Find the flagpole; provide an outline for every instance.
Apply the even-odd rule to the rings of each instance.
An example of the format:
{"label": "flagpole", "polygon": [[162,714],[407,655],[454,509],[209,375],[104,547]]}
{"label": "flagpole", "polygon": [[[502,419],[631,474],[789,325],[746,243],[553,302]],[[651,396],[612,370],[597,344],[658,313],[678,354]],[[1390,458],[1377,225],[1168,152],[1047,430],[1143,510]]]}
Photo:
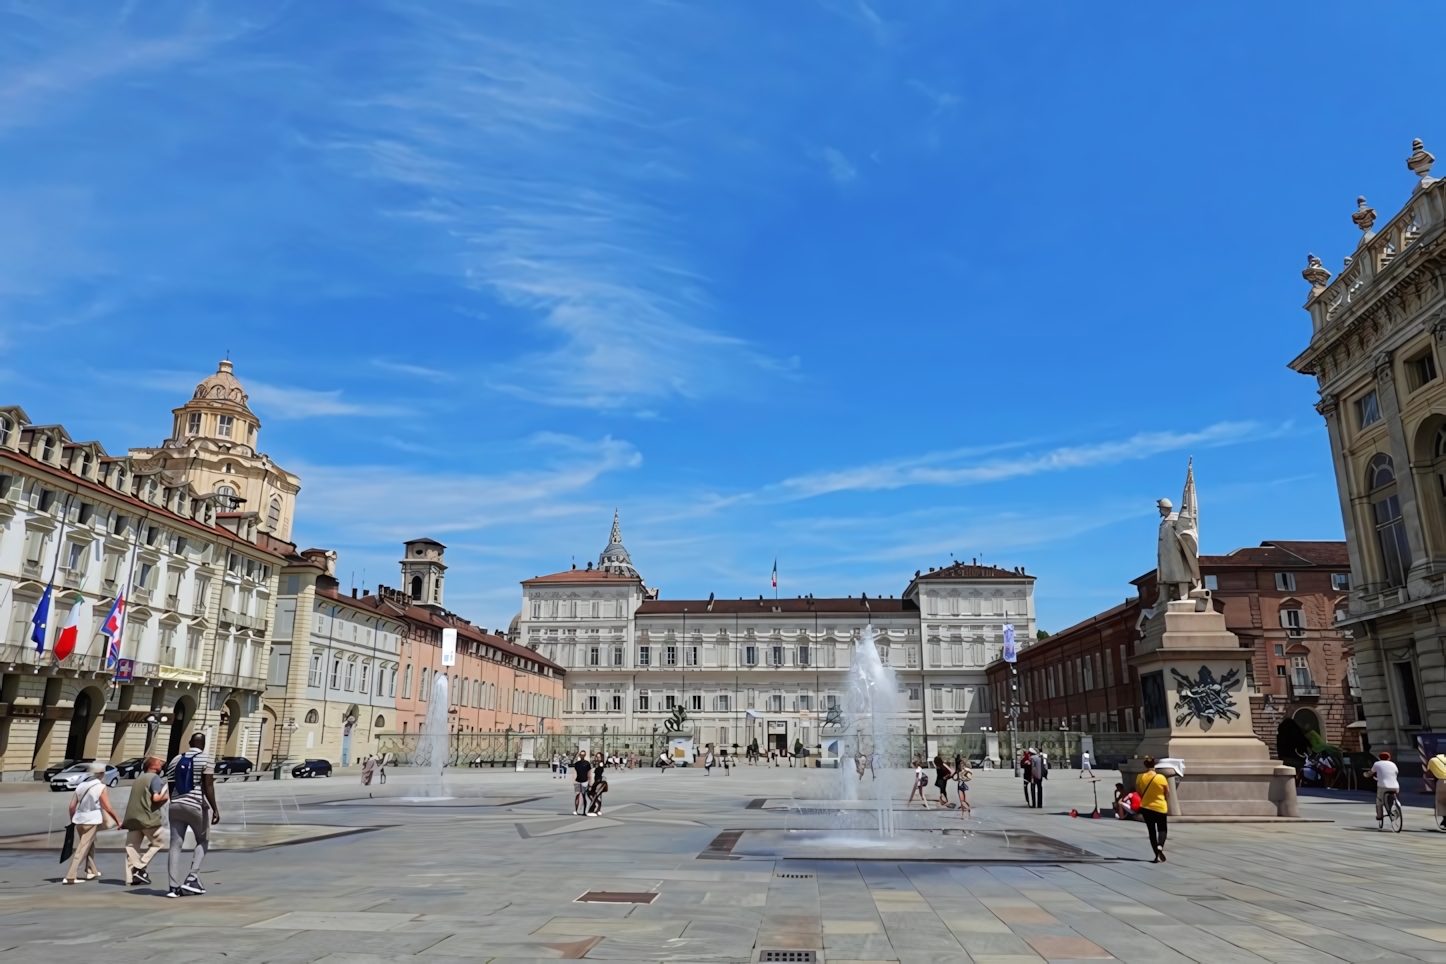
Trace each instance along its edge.
{"label": "flagpole", "polygon": [[[51,613],[47,614],[45,633],[47,642],[42,645],[48,645],[50,625],[55,608],[55,595],[53,589],[54,578],[58,572],[58,565],[64,541],[64,536],[68,523],[69,509],[72,505],[73,497],[67,493],[61,519],[61,524],[56,543],[55,557],[49,582],[52,588],[50,605]],[[59,666],[58,658],[54,665]],[[51,652],[53,658],[54,652],[52,647]]]}

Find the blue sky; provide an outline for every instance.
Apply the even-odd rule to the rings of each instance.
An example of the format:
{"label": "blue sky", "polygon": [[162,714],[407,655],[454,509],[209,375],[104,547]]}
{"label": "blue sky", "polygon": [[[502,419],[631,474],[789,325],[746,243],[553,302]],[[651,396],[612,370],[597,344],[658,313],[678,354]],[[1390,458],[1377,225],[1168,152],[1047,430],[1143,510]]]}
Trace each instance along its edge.
{"label": "blue sky", "polygon": [[1310,250],[1335,271],[1359,235],[1348,218],[1361,192],[1387,217],[1410,195],[1410,138],[1446,151],[1435,51],[1415,45],[1429,16],[1416,7],[973,3],[448,3],[309,2],[74,4],[0,1],[0,397],[116,451],[164,438],[172,409],[228,350],[263,422],[262,448],[304,479],[295,538],[340,551],[343,583],[395,583],[400,540],[425,534],[449,544],[449,606],[485,625],[504,625],[518,607],[518,580],[597,557],[616,506],[634,562],[666,597],[765,593],[776,556],[784,594],[900,593],[914,569],[974,557],[1035,572],[1041,625],[1053,631],[1118,602],[1154,560],[1154,498],[1179,496],[1187,457],[1195,456],[1206,552],[1274,539],[1340,538],[1339,507],[1311,381],[1284,367],[1309,338],[1300,271]]}

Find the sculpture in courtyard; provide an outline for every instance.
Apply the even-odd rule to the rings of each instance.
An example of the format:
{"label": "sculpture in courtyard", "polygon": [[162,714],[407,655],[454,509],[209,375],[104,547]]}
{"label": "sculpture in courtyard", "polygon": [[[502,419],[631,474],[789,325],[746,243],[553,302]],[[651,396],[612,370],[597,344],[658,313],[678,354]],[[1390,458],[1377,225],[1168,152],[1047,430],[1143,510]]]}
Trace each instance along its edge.
{"label": "sculpture in courtyard", "polygon": [[1216,721],[1227,722],[1242,715],[1236,708],[1236,702],[1232,691],[1242,685],[1239,668],[1233,668],[1217,679],[1208,667],[1202,665],[1196,678],[1192,679],[1172,667],[1171,672],[1176,685],[1177,694],[1176,711],[1176,726],[1183,726],[1194,720],[1198,720],[1202,728],[1208,730]]}
{"label": "sculpture in courtyard", "polygon": [[1180,511],[1174,513],[1171,501],[1163,497],[1157,503],[1161,518],[1158,535],[1157,585],[1158,588],[1157,609],[1173,599],[1188,600],[1192,591],[1202,587],[1199,563],[1199,521],[1198,502],[1193,475],[1193,460],[1190,461]]}

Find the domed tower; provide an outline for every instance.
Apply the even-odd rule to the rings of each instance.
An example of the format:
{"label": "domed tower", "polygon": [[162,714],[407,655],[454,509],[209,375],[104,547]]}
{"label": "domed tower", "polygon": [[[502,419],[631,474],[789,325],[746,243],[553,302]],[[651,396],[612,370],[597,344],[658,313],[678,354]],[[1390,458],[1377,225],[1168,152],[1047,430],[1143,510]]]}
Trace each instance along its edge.
{"label": "domed tower", "polygon": [[600,554],[598,565],[599,570],[631,578],[642,579],[631,562],[630,555],[622,543],[619,516],[616,509],[608,546]]}
{"label": "domed tower", "polygon": [[428,537],[406,542],[404,546],[404,557],[401,561],[402,589],[418,605],[442,608],[444,604],[443,583],[446,566],[442,560],[446,546]]}
{"label": "domed tower", "polygon": [[248,396],[228,360],[220,361],[217,371],[200,381],[188,402],[173,410],[173,433],[160,447],[131,449],[129,454],[146,468],[162,470],[168,478],[181,478],[190,482],[197,496],[215,496],[217,511],[254,518],[256,527],[283,541],[290,541],[296,497],[300,489],[300,478],[276,465],[257,448],[261,422],[248,406]]}

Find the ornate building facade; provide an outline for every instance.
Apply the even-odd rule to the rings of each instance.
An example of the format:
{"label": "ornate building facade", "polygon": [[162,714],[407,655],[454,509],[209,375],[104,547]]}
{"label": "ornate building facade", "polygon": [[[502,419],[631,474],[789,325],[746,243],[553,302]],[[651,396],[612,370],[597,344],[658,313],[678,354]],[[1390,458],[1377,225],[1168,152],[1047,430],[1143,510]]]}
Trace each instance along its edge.
{"label": "ornate building facade", "polygon": [[1339,624],[1352,630],[1370,740],[1374,747],[1398,752],[1408,773],[1416,767],[1415,735],[1446,730],[1446,381],[1441,377],[1446,330],[1446,187],[1429,175],[1434,159],[1417,140],[1405,164],[1417,178],[1402,209],[1377,226],[1377,213],[1360,197],[1351,219],[1362,234],[1335,279],[1313,254],[1302,276],[1312,285],[1305,306],[1311,320],[1311,342],[1289,367],[1316,378],[1336,475],[1352,575],[1349,605]]}
{"label": "ornate building facade", "polygon": [[[108,455],[100,443],[76,441],[59,425],[33,425],[22,408],[0,407],[0,626],[6,631],[0,661],[0,768],[6,779],[24,779],[66,759],[89,758],[120,760],[150,752],[173,753],[193,731],[206,732],[219,753],[254,753],[261,738],[260,698],[267,673],[265,639],[273,614],[278,574],[292,548],[230,512],[217,494],[150,460]],[[109,664],[101,628],[123,590],[127,598],[117,662]],[[74,652],[57,659],[54,644],[72,614],[77,628]],[[33,640],[35,614],[49,584],[53,593],[40,647]]]}
{"label": "ornate building facade", "polygon": [[726,744],[816,748],[830,708],[842,704],[849,662],[864,626],[872,626],[881,655],[895,671],[910,724],[922,735],[967,732],[989,723],[985,666],[999,655],[1005,623],[1013,624],[1021,645],[1035,637],[1034,577],[1017,570],[957,563],[915,574],[900,597],[663,600],[641,578],[625,548],[616,516],[610,539],[597,564],[525,580],[516,637],[568,670],[563,723],[573,733],[652,733],[681,708],[698,740]]}

